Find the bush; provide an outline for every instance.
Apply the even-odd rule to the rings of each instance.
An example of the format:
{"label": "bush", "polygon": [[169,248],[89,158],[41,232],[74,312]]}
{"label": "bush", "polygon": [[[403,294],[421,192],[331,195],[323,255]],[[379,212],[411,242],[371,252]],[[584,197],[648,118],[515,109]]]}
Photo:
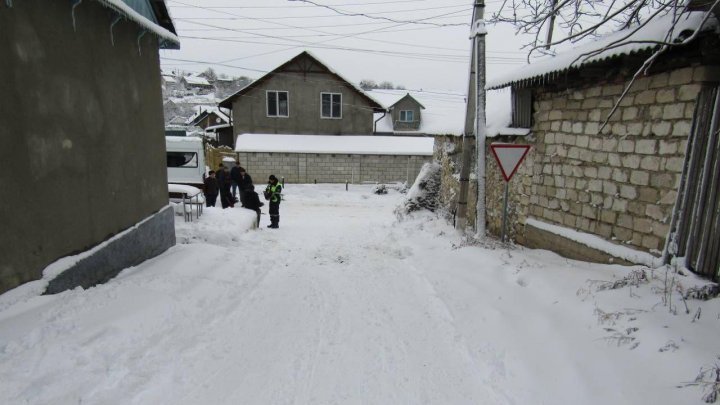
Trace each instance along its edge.
{"label": "bush", "polygon": [[440,206],[439,195],[441,180],[441,166],[436,163],[426,163],[422,167],[414,184],[407,193],[407,197],[399,207],[395,211],[397,216],[401,217],[415,211],[426,210],[433,212]]}

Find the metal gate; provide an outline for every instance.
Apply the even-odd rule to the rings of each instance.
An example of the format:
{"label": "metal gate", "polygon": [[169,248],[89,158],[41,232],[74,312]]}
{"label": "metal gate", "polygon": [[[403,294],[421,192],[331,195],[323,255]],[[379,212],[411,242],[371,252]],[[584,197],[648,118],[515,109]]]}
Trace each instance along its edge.
{"label": "metal gate", "polygon": [[669,254],[684,259],[684,265],[697,273],[717,280],[720,276],[720,124],[720,88],[716,85],[704,87],[698,96],[688,147],[688,154],[681,184],[672,240],[668,248]]}

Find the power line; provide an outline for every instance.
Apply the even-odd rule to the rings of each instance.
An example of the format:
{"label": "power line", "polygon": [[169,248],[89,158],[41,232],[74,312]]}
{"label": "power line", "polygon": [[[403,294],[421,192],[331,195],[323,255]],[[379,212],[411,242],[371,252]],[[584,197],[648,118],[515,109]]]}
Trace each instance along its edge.
{"label": "power line", "polygon": [[[293,46],[284,50],[288,50],[300,47],[300,46],[322,48],[329,48],[326,46],[318,46],[321,44],[328,41],[350,37],[392,28],[398,26],[406,25],[409,23],[400,23],[393,26],[358,33],[343,35],[338,38],[334,38],[327,41],[323,41],[312,43],[306,41],[302,41],[291,38],[279,37],[271,35],[256,33],[247,33],[261,37],[299,43],[301,45]],[[187,21],[193,24],[243,33],[243,30],[197,22],[198,21]],[[442,14],[438,16],[427,17],[416,21],[420,22],[428,19],[456,14],[464,10],[461,10]],[[236,14],[221,11],[209,10],[214,12],[236,16]],[[303,28],[307,30],[327,34],[327,32],[307,28]],[[279,51],[272,51],[263,53],[262,55],[285,51],[281,50]],[[242,58],[235,58],[223,61],[221,62],[231,62]],[[272,22],[274,24],[285,26],[294,27],[287,24]],[[418,59],[431,60],[426,55]],[[204,7],[200,6],[192,6],[199,9],[207,9]],[[174,2],[191,6],[191,5],[177,1]],[[197,37],[210,40],[213,38],[207,38]],[[343,50],[352,50],[350,47]],[[256,18],[250,18],[252,19],[263,20]],[[283,45],[281,44],[270,44],[273,45]],[[249,40],[244,42],[251,43]],[[259,43],[263,45],[268,43]],[[235,41],[236,42],[243,42],[244,41]]]}
{"label": "power line", "polygon": [[[308,5],[295,5],[291,7],[284,5],[282,6],[209,6],[206,8],[217,9],[274,9],[281,8],[285,9],[292,8],[313,8],[316,6]],[[347,6],[361,6],[382,4],[383,5],[387,4],[408,3],[416,3],[421,2],[426,0],[397,0],[393,1],[384,1],[378,2],[358,3],[334,4],[329,5],[335,7],[340,6],[344,7]],[[176,6],[182,8],[191,7],[189,6]],[[173,3],[176,1],[169,0]]]}
{"label": "power line", "polygon": [[374,14],[360,13],[348,12],[335,8],[331,6],[321,4],[308,0],[287,0],[293,2],[294,1],[308,3],[319,7],[328,9],[338,14],[346,16],[356,16],[363,17],[371,19],[375,19],[384,20],[395,23],[406,24],[418,24],[440,26],[468,26],[468,23],[446,24],[429,22],[425,22],[417,20],[405,20],[407,21],[398,20],[386,17],[378,16]]}

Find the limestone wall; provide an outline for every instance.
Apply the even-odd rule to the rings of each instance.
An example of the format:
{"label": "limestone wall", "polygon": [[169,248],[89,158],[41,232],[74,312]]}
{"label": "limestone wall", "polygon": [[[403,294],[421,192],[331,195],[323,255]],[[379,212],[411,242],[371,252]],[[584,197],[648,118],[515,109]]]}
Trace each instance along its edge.
{"label": "limestone wall", "polygon": [[[462,137],[453,136],[435,137],[434,160],[442,165],[440,195],[441,203],[450,220],[454,217],[457,206],[460,184],[459,180],[462,161],[463,142]],[[471,154],[473,167],[471,168],[470,185],[468,193],[468,224],[474,224],[476,219],[477,183],[475,174],[475,149],[473,139],[470,143],[472,149]]]}
{"label": "limestone wall", "polygon": [[[697,95],[710,71],[708,67],[688,67],[637,79],[603,130],[601,126],[624,90],[626,81],[584,86],[562,91],[534,90],[534,124],[532,132],[535,139],[533,152],[514,181],[513,191],[514,211],[520,226],[528,216],[591,234],[638,249],[658,254],[664,249],[685,158],[685,153]],[[499,185],[488,181],[488,206],[497,211]],[[494,212],[489,218],[493,230],[496,222]]]}

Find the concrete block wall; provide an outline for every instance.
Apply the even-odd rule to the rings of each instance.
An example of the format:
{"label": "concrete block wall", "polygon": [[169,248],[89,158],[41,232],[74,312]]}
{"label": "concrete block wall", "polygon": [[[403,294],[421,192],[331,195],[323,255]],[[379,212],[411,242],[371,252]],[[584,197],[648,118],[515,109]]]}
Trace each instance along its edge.
{"label": "concrete block wall", "polygon": [[406,182],[412,184],[424,163],[432,161],[430,156],[380,155],[336,154],[261,153],[239,153],[240,162],[253,178],[256,185],[262,185],[266,183],[269,175],[274,174],[279,178],[284,177],[287,183],[343,183],[347,181],[352,183],[371,182]]}

